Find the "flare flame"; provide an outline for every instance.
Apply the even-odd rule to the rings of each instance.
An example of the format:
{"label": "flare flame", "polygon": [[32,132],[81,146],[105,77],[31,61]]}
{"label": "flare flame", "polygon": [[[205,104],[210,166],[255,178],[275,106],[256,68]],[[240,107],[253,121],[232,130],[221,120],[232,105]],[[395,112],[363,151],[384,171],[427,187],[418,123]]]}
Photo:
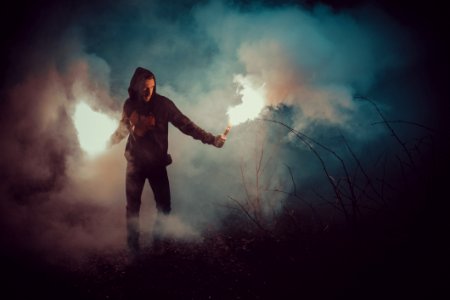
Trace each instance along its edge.
{"label": "flare flame", "polygon": [[111,135],[118,126],[118,122],[107,115],[93,110],[89,105],[82,101],[77,104],[73,118],[74,125],[76,129],[79,142],[82,149],[90,156],[96,156],[105,150],[109,139]]}
{"label": "flare flame", "polygon": [[239,89],[239,93],[241,96],[242,103],[239,104],[233,107],[228,108],[227,114],[229,117],[229,125],[235,126],[242,123],[255,119],[261,112],[265,106],[265,99],[266,95],[265,84],[258,87],[256,87],[249,77],[245,77],[242,75],[236,75],[234,78],[234,82],[238,83]]}

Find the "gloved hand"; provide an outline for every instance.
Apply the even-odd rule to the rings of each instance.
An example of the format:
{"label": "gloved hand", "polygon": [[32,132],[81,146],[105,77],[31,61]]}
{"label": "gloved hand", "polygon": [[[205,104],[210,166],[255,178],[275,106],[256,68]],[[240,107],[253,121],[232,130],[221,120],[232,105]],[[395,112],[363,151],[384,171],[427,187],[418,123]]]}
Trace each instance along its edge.
{"label": "gloved hand", "polygon": [[213,144],[215,147],[219,148],[223,147],[224,144],[226,140],[226,135],[225,137],[222,133],[222,135],[219,135],[215,137]]}

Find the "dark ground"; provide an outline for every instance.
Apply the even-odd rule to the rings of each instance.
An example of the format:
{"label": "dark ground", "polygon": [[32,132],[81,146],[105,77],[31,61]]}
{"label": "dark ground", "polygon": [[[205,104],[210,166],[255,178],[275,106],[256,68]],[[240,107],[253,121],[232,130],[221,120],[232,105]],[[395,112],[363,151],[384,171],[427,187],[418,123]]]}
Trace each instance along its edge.
{"label": "dark ground", "polygon": [[[443,197],[439,193],[446,189],[444,176],[427,176],[422,185],[403,190],[403,197],[398,207],[385,212],[367,217],[359,222],[357,227],[335,224],[320,232],[292,228],[268,235],[244,226],[231,218],[225,222],[223,230],[205,233],[202,242],[165,241],[164,251],[156,253],[149,249],[143,249],[141,255],[133,259],[125,252],[94,254],[81,264],[49,264],[28,252],[8,252],[3,244],[2,267],[2,291],[11,295],[8,299],[42,298],[47,299],[136,299],[142,297],[152,299],[389,299],[434,299],[447,289],[448,275],[445,265],[447,252],[445,247],[446,233],[446,218],[437,201]],[[432,175],[442,175],[433,170]]]}
{"label": "dark ground", "polygon": [[433,299],[442,298],[441,293],[448,293],[448,231],[448,197],[449,137],[440,136],[440,145],[427,155],[425,160],[399,177],[395,194],[388,208],[364,214],[355,223],[335,222],[320,230],[315,229],[307,222],[305,216],[300,214],[289,217],[280,214],[280,222],[268,232],[263,232],[246,219],[232,214],[224,220],[220,228],[203,233],[202,241],[192,242],[168,240],[164,241],[164,252],[155,252],[147,247],[143,249],[141,255],[133,258],[126,252],[93,253],[82,262],[62,262],[50,263],[26,247],[18,247],[1,239],[1,285],[3,293],[9,294],[8,299],[42,298],[47,299],[136,299],[142,297],[152,299],[394,299]]}

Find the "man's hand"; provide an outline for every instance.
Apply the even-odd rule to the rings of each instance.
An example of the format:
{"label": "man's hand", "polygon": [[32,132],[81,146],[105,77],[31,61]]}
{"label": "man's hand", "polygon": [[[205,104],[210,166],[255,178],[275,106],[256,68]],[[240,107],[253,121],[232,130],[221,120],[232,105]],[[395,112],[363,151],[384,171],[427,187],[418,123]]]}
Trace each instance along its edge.
{"label": "man's hand", "polygon": [[215,137],[213,144],[215,147],[219,148],[223,147],[224,144],[226,140],[226,136],[222,134],[223,135],[219,135]]}

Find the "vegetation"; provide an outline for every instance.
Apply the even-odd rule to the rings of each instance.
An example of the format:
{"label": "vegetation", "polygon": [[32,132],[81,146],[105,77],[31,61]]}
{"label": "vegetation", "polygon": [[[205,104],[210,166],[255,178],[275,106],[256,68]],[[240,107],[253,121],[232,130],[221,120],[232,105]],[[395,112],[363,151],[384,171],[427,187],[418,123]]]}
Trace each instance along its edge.
{"label": "vegetation", "polygon": [[[8,276],[6,288],[19,298],[30,292],[51,298],[98,299],[223,299],[387,299],[412,297],[434,298],[442,287],[444,269],[440,267],[443,253],[445,220],[440,200],[447,184],[445,177],[448,158],[448,135],[415,123],[403,121],[388,121],[374,101],[361,97],[365,101],[369,101],[380,116],[380,125],[385,126],[398,145],[398,152],[381,157],[375,169],[368,170],[342,135],[348,154],[347,158],[312,138],[276,120],[265,120],[290,132],[310,150],[321,167],[332,194],[327,196],[321,191],[314,191],[318,201],[306,198],[298,188],[290,166],[285,166],[292,189],[286,190],[266,186],[258,182],[264,168],[262,150],[256,166],[254,191],[250,192],[242,166],[241,173],[246,192],[242,200],[229,196],[229,214],[222,222],[222,226],[205,231],[202,241],[190,242],[175,240],[165,240],[161,251],[157,252],[150,248],[143,250],[139,257],[130,257],[126,252],[93,255],[88,262],[76,267],[38,265],[35,260],[8,263],[5,272]],[[395,125],[419,127],[425,133],[412,141],[404,141],[395,129]],[[279,210],[267,195],[280,192],[286,196],[286,204]],[[337,174],[329,166],[325,154],[338,162]]]}

